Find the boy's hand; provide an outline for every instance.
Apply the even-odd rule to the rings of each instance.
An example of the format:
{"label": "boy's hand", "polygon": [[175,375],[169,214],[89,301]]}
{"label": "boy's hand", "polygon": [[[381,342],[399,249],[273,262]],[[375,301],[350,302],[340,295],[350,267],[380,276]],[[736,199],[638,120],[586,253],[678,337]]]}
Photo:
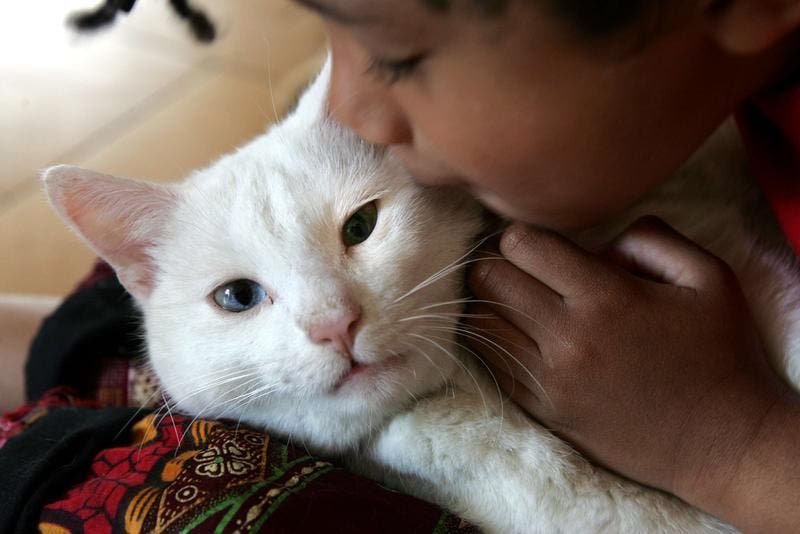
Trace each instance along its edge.
{"label": "boy's hand", "polygon": [[477,299],[496,304],[473,304],[471,314],[494,314],[492,318],[472,318],[467,324],[490,336],[491,344],[472,337],[471,346],[489,363],[501,387],[537,419],[593,459],[635,480],[672,492],[697,503],[716,491],[714,498],[725,499],[724,491],[738,475],[737,469],[768,412],[786,390],[765,362],[762,347],[737,280],[728,266],[657,219],[649,217],[636,223],[615,241],[604,256],[592,255],[555,233],[514,225],[503,234],[499,250],[506,259],[480,262],[470,275],[470,285]]}

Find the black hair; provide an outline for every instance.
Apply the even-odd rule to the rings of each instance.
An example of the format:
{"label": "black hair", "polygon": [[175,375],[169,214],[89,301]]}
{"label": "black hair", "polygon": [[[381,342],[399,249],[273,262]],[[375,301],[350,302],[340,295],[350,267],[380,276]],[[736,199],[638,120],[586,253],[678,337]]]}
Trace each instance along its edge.
{"label": "black hair", "polygon": [[[612,34],[629,26],[642,17],[648,7],[658,3],[650,0],[536,0],[543,2],[547,9],[576,29],[578,33],[590,37],[601,37]],[[483,15],[490,16],[502,13],[510,0],[469,0]],[[426,4],[436,10],[448,10],[453,0],[423,0]]]}
{"label": "black hair", "polygon": [[628,27],[643,16],[645,10],[648,6],[656,3],[651,0],[546,0],[549,8],[557,15],[571,24],[582,34],[598,37],[608,35]]}

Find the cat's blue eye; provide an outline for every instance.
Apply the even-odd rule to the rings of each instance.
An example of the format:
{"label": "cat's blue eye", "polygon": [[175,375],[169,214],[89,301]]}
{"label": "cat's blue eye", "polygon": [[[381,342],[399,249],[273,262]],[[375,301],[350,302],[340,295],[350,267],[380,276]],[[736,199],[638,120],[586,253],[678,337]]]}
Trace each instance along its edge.
{"label": "cat's blue eye", "polygon": [[345,223],[342,230],[342,236],[343,242],[347,247],[357,245],[365,241],[371,234],[375,227],[377,220],[378,211],[376,202],[374,201],[363,206],[350,217]]}
{"label": "cat's blue eye", "polygon": [[214,301],[222,308],[227,311],[238,313],[251,309],[264,301],[268,296],[265,290],[257,283],[251,280],[244,279],[240,279],[225,284],[216,289],[213,294]]}

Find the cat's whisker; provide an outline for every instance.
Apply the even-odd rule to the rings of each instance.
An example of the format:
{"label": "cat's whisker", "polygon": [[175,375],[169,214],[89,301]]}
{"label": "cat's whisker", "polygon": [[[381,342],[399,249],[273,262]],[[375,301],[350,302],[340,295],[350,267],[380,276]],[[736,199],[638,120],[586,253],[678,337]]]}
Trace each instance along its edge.
{"label": "cat's whisker", "polygon": [[[149,422],[146,430],[141,436],[137,450],[136,461],[138,462],[141,457],[141,452],[145,442],[149,429],[153,428],[153,432],[158,430],[158,426],[154,424],[158,411],[155,411],[153,415]],[[135,412],[138,414],[141,410],[141,408]]]}
{"label": "cat's whisker", "polygon": [[[254,375],[253,370],[246,373],[226,380],[215,382],[211,384],[207,384],[203,387],[194,390],[190,393],[178,399],[172,399],[172,407],[178,406],[186,400],[199,394],[218,387],[225,384],[238,381],[249,376],[253,377],[232,387],[234,389],[245,387],[260,377]],[[185,430],[178,440],[178,447],[181,445],[192,425],[197,419],[213,405],[219,401],[213,397],[206,406],[199,410],[191,421],[187,426]],[[166,413],[156,424],[158,427],[166,416]],[[167,412],[171,412],[171,408],[167,404]]]}
{"label": "cat's whisker", "polygon": [[[552,401],[549,396],[546,390],[541,383],[525,365],[515,356],[509,351],[488,337],[484,336],[469,328],[462,325],[457,328],[459,333],[485,345],[485,346],[497,349],[501,351],[520,367],[541,392],[547,402],[552,405]],[[514,377],[514,372],[510,365],[501,357],[506,365],[512,378]],[[533,357],[540,358],[540,355],[532,353],[526,349],[520,347],[524,351]],[[519,345],[504,339],[504,341],[518,347]]]}
{"label": "cat's whisker", "polygon": [[[255,375],[253,377],[233,387],[230,391],[232,393],[238,393],[235,397],[226,397],[222,399],[218,399],[217,402],[221,402],[224,408],[216,417],[223,417],[228,412],[230,407],[236,407],[240,405],[244,405],[251,396],[266,385],[257,385],[261,380],[261,376]],[[274,387],[274,384],[269,384],[265,387]],[[242,389],[241,393],[237,392]]]}
{"label": "cat's whisker", "polygon": [[[169,403],[164,393],[162,391],[162,399],[164,399],[164,404],[166,408],[168,415],[172,423],[173,431],[177,437],[178,431],[176,423],[172,414],[172,409],[170,408]],[[176,447],[175,453],[176,457],[182,440],[180,438]],[[141,444],[139,452],[141,454]]]}
{"label": "cat's whisker", "polygon": [[186,428],[183,433],[178,439],[178,442],[176,446],[176,453],[179,448],[183,442],[187,434],[190,430],[192,426],[200,417],[213,403],[211,400],[206,406],[199,410],[197,412],[191,420],[186,426]]}
{"label": "cat's whisker", "polygon": [[417,308],[412,311],[426,311],[433,308],[437,307],[446,306],[457,304],[464,305],[469,303],[472,299],[472,297],[462,297],[462,298],[430,304]]}
{"label": "cat's whisker", "polygon": [[[173,406],[177,406],[189,399],[196,396],[218,388],[225,385],[238,382],[252,375],[253,371],[242,372],[242,370],[238,370],[237,372],[230,375],[227,375],[219,379],[210,381],[206,381],[202,387],[196,388],[189,393],[183,396],[179,399],[173,399]],[[233,386],[237,388],[241,386]]]}
{"label": "cat's whisker", "polygon": [[213,417],[216,419],[222,419],[228,416],[228,414],[234,414],[239,413],[238,421],[240,422],[246,411],[240,409],[248,405],[249,403],[254,397],[251,390],[233,399],[229,399],[225,401],[224,406],[221,411],[216,412]]}
{"label": "cat's whisker", "polygon": [[[513,371],[508,361],[505,357],[506,355],[513,359],[514,358],[512,354],[495,342],[490,345],[491,340],[489,338],[482,336],[475,331],[477,329],[471,329],[465,325],[460,324],[449,326],[429,326],[434,330],[440,330],[452,333],[458,336],[463,336],[473,340],[479,342],[494,352],[506,367],[508,374],[513,376]],[[503,341],[515,346],[532,357],[539,357],[539,355],[531,352],[525,348],[504,338]],[[505,356],[500,353],[498,350],[503,350]],[[489,332],[484,329],[479,329],[484,332]],[[479,355],[475,355],[480,358],[483,363],[483,360]],[[518,360],[517,362],[521,367],[522,365]]]}
{"label": "cat's whisker", "polygon": [[[394,300],[392,304],[398,303],[412,294],[429,285],[442,276],[445,276],[441,273],[446,273],[445,275],[466,265],[485,258],[476,258],[464,261],[467,258],[482,246],[488,240],[502,232],[500,230],[489,234],[480,239],[461,256],[431,275],[404,294]],[[503,259],[498,254],[496,259]]]}
{"label": "cat's whisker", "polygon": [[[481,398],[482,403],[484,407],[484,416],[486,420],[490,420],[490,414],[487,401],[483,389],[478,382],[474,375],[466,364],[456,357],[451,354],[450,356],[455,360],[472,381]],[[451,337],[446,337],[436,336],[426,332],[426,336],[434,340],[449,342],[451,342],[457,346],[462,348],[464,347]],[[455,387],[453,390],[453,398],[455,398]]]}
{"label": "cat's whisker", "polygon": [[[475,385],[477,390],[480,395],[484,408],[484,412],[487,419],[490,417],[490,412],[489,407],[479,383],[475,377],[464,363],[460,359],[434,340],[428,337],[413,333],[408,335],[410,335],[432,344],[443,352],[456,362],[467,375],[468,375]],[[447,341],[452,341],[448,339]]]}
{"label": "cat's whisker", "polygon": [[[131,422],[135,420],[140,413],[144,410],[149,409],[147,405],[155,398],[161,396],[164,400],[164,392],[160,383],[155,391],[142,400],[136,411],[132,414],[128,421],[122,427],[122,428],[114,438],[115,440],[119,438],[123,431],[128,428]],[[207,373],[210,375],[215,375],[219,373],[229,372],[240,372],[233,368],[223,368]],[[196,382],[198,377],[192,377],[173,383],[177,385],[182,385]],[[151,426],[158,426],[153,424],[160,413],[163,405],[153,412],[153,417],[151,421]],[[154,375],[156,374],[153,370],[153,365],[148,361],[143,362],[140,366],[150,369]]]}
{"label": "cat's whisker", "polygon": [[[206,411],[213,405],[219,402],[219,399],[212,398],[204,407],[197,411],[197,412],[187,426],[183,433],[178,440],[178,448],[180,446],[193,425],[200,417]],[[245,387],[254,381],[259,379],[258,375],[253,377],[253,378],[235,386],[234,389],[237,388]],[[185,400],[188,397],[184,397]],[[253,374],[252,372],[248,374]]]}
{"label": "cat's whisker", "polygon": [[[260,386],[250,390],[232,399],[226,399],[226,402],[230,403],[230,408],[236,408],[243,407],[255,401],[265,397],[277,390],[280,383],[278,381],[273,383],[263,384]],[[223,414],[227,412],[229,408],[227,408],[221,413]]]}
{"label": "cat's whisker", "polygon": [[[414,402],[419,402],[418,396],[412,392],[408,388],[405,383],[399,380],[394,379],[389,377],[383,377],[381,379],[401,387],[408,395]],[[385,392],[391,394],[391,391]]]}
{"label": "cat's whisker", "polygon": [[397,320],[397,322],[402,322],[425,319],[434,319],[451,322],[453,318],[491,318],[494,316],[490,314],[474,314],[456,313],[442,312],[444,313],[432,314],[427,314],[405,317]]}
{"label": "cat's whisker", "polygon": [[516,307],[497,301],[482,299],[470,298],[465,302],[476,304],[487,304],[491,306],[498,306],[509,310],[521,316],[537,326],[540,329],[551,336],[554,341],[564,346],[567,346],[563,339],[556,335],[554,331],[546,326],[542,321],[535,318]]}
{"label": "cat's whisker", "polygon": [[266,65],[267,85],[270,97],[270,99],[275,121],[279,120],[279,116],[276,105],[275,100],[273,86],[271,66],[270,57],[271,56],[270,49],[270,44],[269,39],[265,36],[263,36],[264,42],[266,46],[267,50],[265,57]]}
{"label": "cat's whisker", "polygon": [[[170,400],[162,395],[164,402],[161,406],[158,411],[154,413],[154,416],[149,426],[156,432],[160,430],[163,422],[168,415],[171,417],[176,437],[179,437],[178,434],[174,419],[171,415],[172,410],[175,406],[174,401],[170,407]],[[141,441],[139,449],[140,453],[144,441]],[[180,443],[180,439],[177,447],[176,445],[176,454]]]}
{"label": "cat's whisker", "polygon": [[[409,366],[408,369],[410,370],[415,381],[417,380],[417,369],[413,366]],[[392,350],[388,351],[391,356],[398,357],[402,357],[402,356],[398,351]]]}
{"label": "cat's whisker", "polygon": [[[219,379],[236,374],[241,373],[241,369],[234,366],[229,367],[224,367],[206,372],[204,372],[199,378],[196,374],[181,380],[172,381],[171,384],[175,386],[181,386],[198,383],[210,378],[215,378]],[[146,398],[144,402],[149,402],[154,397],[160,395],[160,391],[157,390]],[[144,365],[152,369],[152,365],[148,364]]]}
{"label": "cat's whisker", "polygon": [[455,264],[449,265],[441,270],[433,274],[415,286],[399,297],[390,304],[395,305],[411,295],[437,282],[443,278],[460,270],[464,267],[470,264],[482,261],[497,260],[504,260],[502,256],[493,256],[489,257],[472,258]]}
{"label": "cat's whisker", "polygon": [[[468,337],[486,346],[499,356],[506,366],[510,375],[513,377],[513,371],[508,363],[498,350],[501,350],[521,367],[522,367],[531,379],[538,387],[549,401],[549,397],[539,381],[535,377],[521,362],[508,351],[488,338],[477,333],[463,325],[455,326],[429,326],[428,328],[432,330],[438,330]],[[479,360],[482,365],[490,372],[493,380],[497,383],[495,378],[485,361],[476,353],[464,345],[454,340],[453,342],[468,351]],[[517,344],[504,339],[508,343],[513,345],[519,348],[523,351],[534,357],[540,357]]]}
{"label": "cat's whisker", "polygon": [[[451,323],[440,325],[434,324],[428,327],[432,329],[450,331],[459,334],[464,334],[469,333],[474,334],[477,330],[487,333],[496,334],[502,330],[491,330],[484,328],[480,328],[460,323]],[[525,347],[517,343],[511,341],[506,338],[502,338],[502,341],[516,348],[521,352],[526,354],[534,358],[541,358],[540,354],[532,351]]]}
{"label": "cat's whisker", "polygon": [[[494,385],[497,394],[499,411],[498,415],[497,430],[497,435],[496,440],[499,442],[502,438],[503,427],[505,420],[505,405],[508,398],[504,394],[493,372],[478,354],[466,345],[457,341],[454,343],[478,360],[486,370]],[[487,419],[487,423],[491,423],[492,419]]]}
{"label": "cat's whisker", "polygon": [[448,378],[447,375],[441,367],[435,363],[435,361],[424,351],[419,347],[407,341],[402,341],[403,345],[412,348],[424,357],[439,373],[442,377],[443,382],[447,383]]}
{"label": "cat's whisker", "polygon": [[[195,390],[189,395],[185,396],[180,400],[185,400],[190,397],[210,389],[247,375],[241,375],[242,370],[231,367],[211,371],[199,377],[195,376],[191,378],[173,383],[175,385],[180,385],[193,384],[198,382],[207,384],[203,387]],[[149,402],[156,395],[160,394],[164,402],[154,413],[154,426],[158,427],[166,416],[166,413],[160,417],[161,412],[165,410],[171,410],[170,401],[164,395],[164,390],[159,388],[159,390],[149,396],[146,402]],[[173,399],[172,406],[177,406],[178,402]]]}
{"label": "cat's whisker", "polygon": [[[138,447],[137,454],[139,458],[145,442],[145,438],[151,428],[153,432],[158,432],[162,421],[167,415],[168,412],[172,421],[175,433],[177,436],[177,426],[174,419],[171,414],[170,399],[166,395],[165,390],[159,390],[154,394],[158,394],[162,397],[163,403],[153,413],[148,424],[147,430],[143,433]],[[162,416],[162,412],[165,412]]]}
{"label": "cat's whisker", "polygon": [[[211,379],[220,380],[228,378],[241,373],[242,369],[232,366],[230,367],[225,367],[203,373],[200,376],[194,375],[181,380],[172,381],[171,384],[174,387],[181,387],[188,385],[207,382]],[[144,401],[145,403],[149,402],[155,397],[161,394],[161,384],[160,384],[156,391],[148,396]]]}
{"label": "cat's whisker", "polygon": [[[248,399],[253,393],[263,386],[257,384],[262,380],[260,376],[255,376],[250,379],[240,384],[238,384],[229,392],[237,395],[232,397],[228,396],[222,399],[218,399],[224,408],[220,413],[219,417],[222,417],[228,410],[228,406],[235,406],[244,400]],[[240,389],[242,393],[238,393]]]}
{"label": "cat's whisker", "polygon": [[462,306],[468,303],[472,297],[462,297],[460,298],[451,300],[447,300],[442,302],[436,302],[422,306],[410,311],[415,312],[425,311],[443,306],[447,306],[458,305]]}
{"label": "cat's whisker", "polygon": [[[485,361],[474,351],[468,346],[455,339],[453,343],[476,358],[479,363],[485,368],[492,380],[496,388],[498,395],[498,400],[500,401],[501,415],[501,421],[503,417],[503,395],[499,384],[491,369]],[[438,330],[450,333],[458,334],[462,334],[463,330],[458,327],[441,327],[433,326],[429,329]],[[496,349],[493,349],[495,353],[499,354]]]}
{"label": "cat's whisker", "polygon": [[[280,384],[277,383],[264,386],[264,387],[254,391],[252,395],[243,400],[241,406],[247,406],[251,405],[256,402],[269,397],[274,392],[279,390],[278,385]],[[239,419],[244,415],[243,411]]]}
{"label": "cat's whisker", "polygon": [[457,341],[454,343],[476,358],[486,370],[494,385],[498,396],[499,416],[498,434],[497,439],[499,440],[501,436],[504,420],[505,422],[505,399],[501,388],[493,372],[477,353],[476,353],[466,345]]}
{"label": "cat's whisker", "polygon": [[[124,432],[128,429],[133,421],[137,419],[138,416],[142,411],[147,409],[144,404],[141,404],[126,422],[114,437],[113,440],[114,441],[118,440],[122,434]],[[148,402],[157,394],[151,394],[145,402]]]}
{"label": "cat's whisker", "polygon": [[[493,300],[479,299],[467,297],[438,303],[429,304],[414,311],[425,311],[437,307],[456,304],[468,304],[473,303],[478,304],[482,303],[505,308],[521,316],[530,321],[543,331],[549,334],[557,342],[563,345],[564,341],[558,336],[540,320],[536,319],[523,311],[513,306]],[[480,318],[489,319],[493,316],[486,314],[471,314],[463,313],[461,314],[451,314],[454,316],[465,318]],[[434,319],[435,315],[427,315],[426,314],[399,319],[398,321],[410,321],[419,318],[427,318]],[[451,315],[449,313],[435,314],[441,317]]]}

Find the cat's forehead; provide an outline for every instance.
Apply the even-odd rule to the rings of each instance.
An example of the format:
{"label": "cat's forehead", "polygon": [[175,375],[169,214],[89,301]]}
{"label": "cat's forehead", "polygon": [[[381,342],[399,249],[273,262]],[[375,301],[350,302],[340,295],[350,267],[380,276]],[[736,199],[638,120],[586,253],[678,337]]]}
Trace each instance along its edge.
{"label": "cat's forehead", "polygon": [[192,228],[202,227],[204,235],[220,239],[231,233],[236,236],[262,234],[259,241],[276,237],[288,243],[314,243],[322,236],[337,238],[342,224],[363,204],[372,200],[398,198],[402,193],[418,190],[399,164],[380,149],[367,144],[342,127],[324,122],[300,132],[277,129],[248,144],[195,175],[186,182],[182,219],[192,220]]}
{"label": "cat's forehead", "polygon": [[382,150],[367,144],[345,129],[329,122],[320,122],[317,126],[299,132],[278,128],[248,144],[203,172],[198,181],[204,187],[211,189],[236,189],[245,194],[256,194],[277,207],[295,202],[312,205],[345,197],[370,195],[374,192],[406,186],[410,181],[397,163],[390,160]]}

